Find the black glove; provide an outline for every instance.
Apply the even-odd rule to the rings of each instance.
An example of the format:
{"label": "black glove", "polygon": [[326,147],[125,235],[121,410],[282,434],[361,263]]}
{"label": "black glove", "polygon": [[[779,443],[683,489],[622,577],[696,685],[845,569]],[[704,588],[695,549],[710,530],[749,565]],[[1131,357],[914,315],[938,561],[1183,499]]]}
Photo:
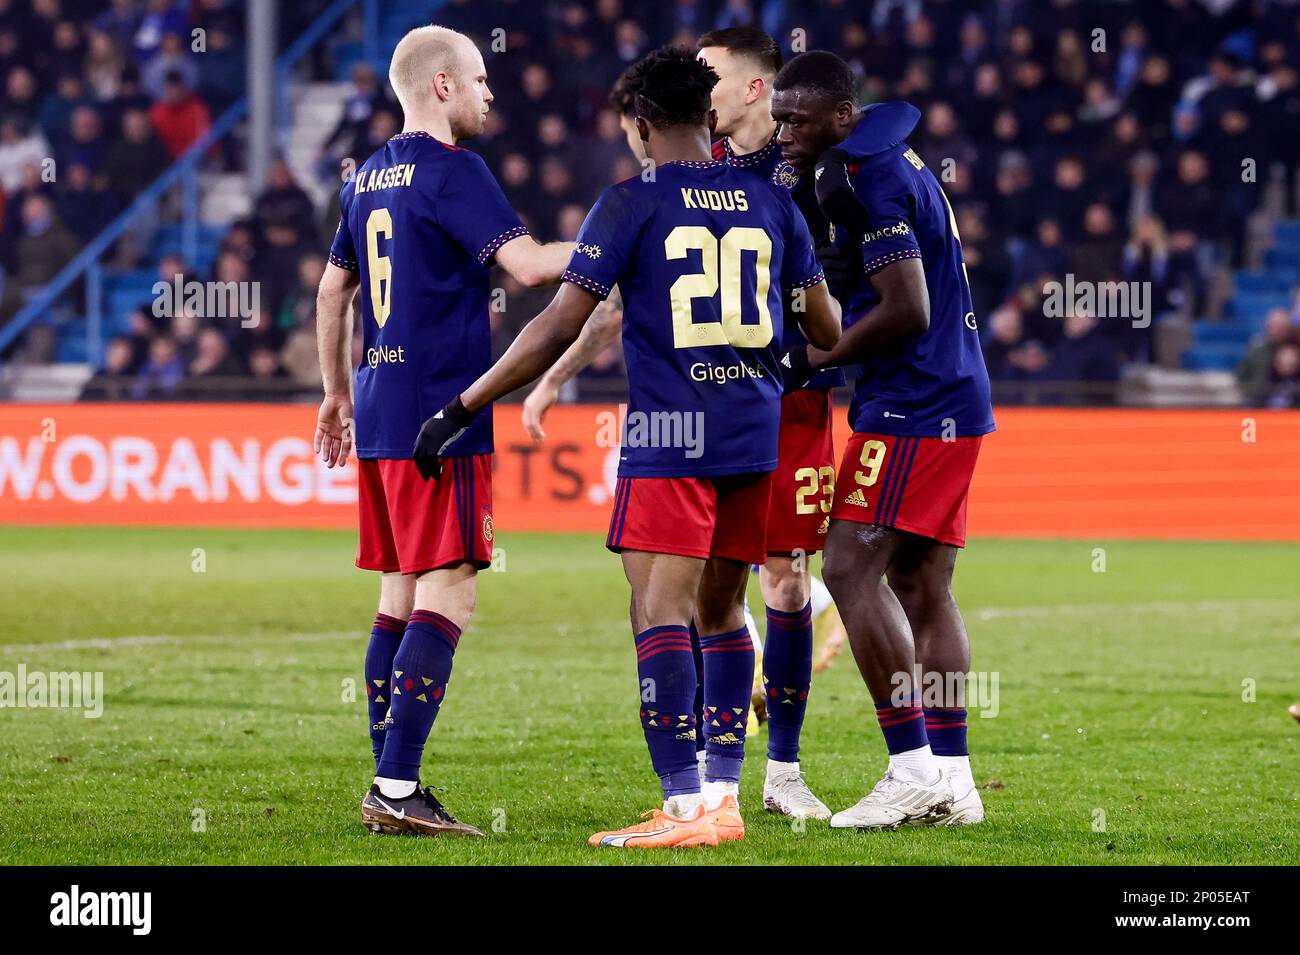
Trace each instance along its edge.
{"label": "black glove", "polygon": [[458,395],[451,403],[423,423],[413,451],[416,466],[423,479],[427,481],[440,477],[443,467],[440,457],[449,445],[462,435],[475,415],[468,411]]}
{"label": "black glove", "polygon": [[802,388],[809,382],[815,373],[808,356],[808,346],[804,343],[786,351],[780,360],[783,380],[783,394]]}
{"label": "black glove", "polygon": [[824,274],[828,289],[831,295],[843,304],[857,287],[860,278],[863,274],[860,255],[850,256],[847,250],[833,243],[826,241],[816,247],[815,253]]}
{"label": "black glove", "polygon": [[818,203],[822,211],[832,223],[860,237],[869,231],[869,212],[855,192],[847,168],[851,159],[846,152],[838,148],[832,148],[825,151],[819,160],[814,173],[814,187]]}

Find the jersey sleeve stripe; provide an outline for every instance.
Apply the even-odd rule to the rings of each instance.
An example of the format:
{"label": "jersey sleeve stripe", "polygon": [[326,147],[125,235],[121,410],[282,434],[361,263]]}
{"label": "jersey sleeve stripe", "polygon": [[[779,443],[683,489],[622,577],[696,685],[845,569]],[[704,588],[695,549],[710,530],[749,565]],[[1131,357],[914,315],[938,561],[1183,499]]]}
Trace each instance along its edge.
{"label": "jersey sleeve stripe", "polygon": [[866,262],[864,268],[865,274],[871,274],[894,262],[910,258],[921,258],[921,251],[914,249],[908,249],[891,253]]}
{"label": "jersey sleeve stripe", "polygon": [[812,287],[825,281],[824,271],[819,270],[816,274],[788,287],[791,289],[804,289]]}
{"label": "jersey sleeve stripe", "polygon": [[610,293],[610,288],[583,275],[566,269],[562,276],[562,280],[578,286],[597,295],[604,300]]}
{"label": "jersey sleeve stripe", "polygon": [[500,247],[513,239],[530,233],[526,226],[520,225],[507,230],[488,242],[478,254],[477,258],[480,263],[486,265],[491,258]]}
{"label": "jersey sleeve stripe", "polygon": [[354,272],[359,271],[359,264],[355,261],[345,260],[337,256],[332,251],[328,256],[328,261],[334,265],[345,270]]}

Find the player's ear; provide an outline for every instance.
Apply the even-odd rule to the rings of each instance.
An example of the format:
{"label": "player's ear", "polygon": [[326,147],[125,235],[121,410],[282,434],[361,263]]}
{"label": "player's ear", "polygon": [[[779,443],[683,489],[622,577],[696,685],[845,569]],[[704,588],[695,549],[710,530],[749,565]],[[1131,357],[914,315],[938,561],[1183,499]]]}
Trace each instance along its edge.
{"label": "player's ear", "polygon": [[639,138],[643,143],[648,142],[650,134],[650,127],[647,121],[641,117],[636,117],[634,120]]}
{"label": "player's ear", "polygon": [[856,105],[851,100],[844,100],[839,103],[836,109],[835,117],[837,126],[843,127],[851,124],[857,111]]}
{"label": "player's ear", "polygon": [[432,84],[434,92],[438,100],[445,102],[450,99],[452,92],[452,83],[450,75],[444,71],[440,71],[435,73],[432,79]]}
{"label": "player's ear", "polygon": [[711,139],[714,136],[718,119],[718,114],[715,108],[710,108],[707,114],[707,123]]}

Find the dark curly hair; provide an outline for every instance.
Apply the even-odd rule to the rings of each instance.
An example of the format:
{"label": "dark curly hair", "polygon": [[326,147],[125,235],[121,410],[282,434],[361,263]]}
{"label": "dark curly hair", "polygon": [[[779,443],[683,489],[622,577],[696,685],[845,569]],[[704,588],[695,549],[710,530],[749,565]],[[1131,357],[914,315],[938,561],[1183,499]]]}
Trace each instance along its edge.
{"label": "dark curly hair", "polygon": [[848,101],[856,103],[858,83],[853,71],[845,61],[833,53],[825,51],[810,51],[796,56],[783,67],[776,77],[774,89],[778,91],[800,88],[830,97],[834,103]]}
{"label": "dark curly hair", "polygon": [[719,78],[716,72],[686,48],[667,46],[648,54],[636,67],[643,67],[641,85],[635,97],[635,114],[659,129],[675,126],[704,124],[711,105],[711,92]]}

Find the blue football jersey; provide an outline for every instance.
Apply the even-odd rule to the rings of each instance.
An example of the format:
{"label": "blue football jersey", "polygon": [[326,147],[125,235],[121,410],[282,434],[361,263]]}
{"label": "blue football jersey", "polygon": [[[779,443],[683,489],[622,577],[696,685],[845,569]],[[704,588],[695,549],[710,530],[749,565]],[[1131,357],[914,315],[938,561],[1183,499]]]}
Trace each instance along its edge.
{"label": "blue football jersey", "polygon": [[[797,170],[783,159],[775,132],[766,145],[752,153],[738,155],[733,152],[728,138],[724,137],[712,144],[714,158],[740,169],[747,170],[790,192],[816,244],[828,238],[829,223],[821,213],[811,186],[811,177],[801,177]],[[825,389],[837,387],[846,383],[842,368],[829,368],[816,373],[804,387],[808,389]],[[785,329],[782,343],[783,351],[806,345],[807,341],[796,322],[788,322]]]}
{"label": "blue football jersey", "polygon": [[[341,220],[329,257],[333,265],[360,272],[364,352],[356,378],[356,447],[359,458],[410,458],[421,424],[477,379],[491,364],[489,313],[489,268],[493,254],[506,242],[527,232],[481,158],[469,150],[444,144],[425,132],[396,135],[362,165],[340,192]],[[493,448],[491,409],[485,409],[448,451],[448,457],[492,452]]]}
{"label": "blue football jersey", "polygon": [[787,191],[717,161],[667,163],[657,167],[653,181],[634,178],[605,189],[585,221],[563,279],[604,298],[617,283],[624,309],[622,335],[628,373],[629,395],[619,471],[621,477],[713,476],[771,471],[776,467],[781,390],[780,361],[786,292],[823,282],[808,230]]}
{"label": "blue football jersey", "polygon": [[[867,108],[854,131],[840,146],[850,157],[849,173],[854,191],[868,211],[869,230],[860,240],[864,267],[867,276],[901,259],[920,258],[924,269],[930,304],[930,325],[924,334],[881,349],[859,364],[849,419],[855,431],[920,437],[977,436],[994,430],[990,392],[955,217],[937,179],[904,140],[920,113],[906,104],[884,104]],[[844,322],[846,330],[881,300],[869,283],[846,304]],[[900,134],[897,111],[890,122],[880,122],[868,111],[905,105],[911,118]]]}

